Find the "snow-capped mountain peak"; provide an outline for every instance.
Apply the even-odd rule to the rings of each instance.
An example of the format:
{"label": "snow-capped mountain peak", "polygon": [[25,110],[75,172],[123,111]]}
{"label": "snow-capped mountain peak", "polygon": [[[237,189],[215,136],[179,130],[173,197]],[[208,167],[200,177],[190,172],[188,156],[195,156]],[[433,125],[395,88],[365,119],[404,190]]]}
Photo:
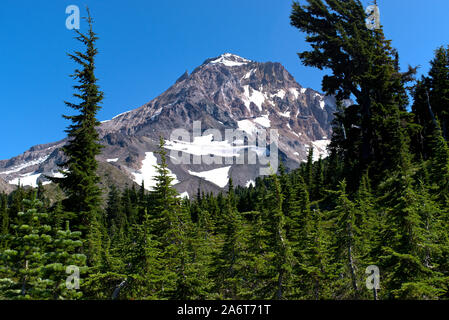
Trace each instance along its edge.
{"label": "snow-capped mountain peak", "polygon": [[218,57],[213,59],[214,60],[207,62],[210,64],[222,64],[229,67],[240,66],[245,65],[253,61],[246,59],[234,54],[229,53],[225,53]]}
{"label": "snow-capped mountain peak", "polygon": [[[198,187],[208,191],[218,192],[226,186],[228,177],[232,177],[235,184],[244,186],[249,181],[255,181],[263,165],[242,165],[238,163],[241,147],[235,145],[235,141],[227,140],[224,132],[229,129],[238,130],[252,137],[262,131],[277,130],[279,134],[279,156],[289,168],[294,168],[307,158],[307,151],[311,146],[316,152],[314,157],[326,156],[326,149],[331,133],[331,123],[335,109],[335,99],[323,95],[312,89],[303,88],[280,63],[252,61],[234,54],[228,53],[207,60],[191,73],[185,72],[172,86],[159,96],[139,108],[125,112],[107,121],[102,122],[98,129],[104,149],[98,159],[104,168],[115,172],[104,176],[120,176],[130,182],[139,184],[144,181],[147,188],[153,187],[153,165],[158,162],[156,151],[160,135],[165,138],[167,152],[182,152],[193,158],[213,156],[223,157],[222,163],[207,164],[203,163],[176,164],[169,161],[168,165],[177,189],[181,193],[195,194]],[[14,159],[0,161],[0,178],[12,185],[19,183],[35,186],[38,181],[49,183],[45,176],[57,176],[58,164],[65,161],[61,149],[66,140],[52,144],[34,147]],[[172,137],[173,132],[180,129],[192,133],[193,122],[201,122],[201,137],[190,135],[190,139],[179,141],[178,137]],[[251,150],[262,156],[268,152],[267,148],[258,146]],[[211,129],[220,131],[223,138],[217,139],[206,132]]]}

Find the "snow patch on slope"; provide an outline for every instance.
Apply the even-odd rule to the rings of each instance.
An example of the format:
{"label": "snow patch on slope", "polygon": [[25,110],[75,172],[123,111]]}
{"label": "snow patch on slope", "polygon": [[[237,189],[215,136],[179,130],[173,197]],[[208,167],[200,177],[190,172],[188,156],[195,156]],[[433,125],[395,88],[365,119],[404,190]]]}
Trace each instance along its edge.
{"label": "snow patch on slope", "polygon": [[11,170],[0,172],[0,174],[4,174],[7,175],[13,173],[19,172],[24,169],[28,167],[41,164],[46,161],[49,157],[49,155],[30,161],[12,168]]}
{"label": "snow patch on slope", "polygon": [[[132,172],[134,179],[133,179],[136,183],[140,185],[143,180],[146,189],[150,191],[156,185],[156,181],[154,177],[158,174],[155,167],[157,164],[157,159],[152,152],[145,152],[145,158],[142,162],[142,168],[136,172]],[[172,185],[179,183],[176,176],[169,169],[169,175],[173,178]]]}
{"label": "snow patch on slope", "polygon": [[262,127],[267,128],[271,127],[271,121],[269,120],[269,116],[268,114],[252,119],[246,119],[238,121],[238,129],[242,130],[243,131],[249,135],[251,135],[255,134],[260,130],[257,125],[261,126]]}
{"label": "snow patch on slope", "polygon": [[[58,178],[64,178],[65,176],[64,174],[58,171],[56,172],[52,171],[51,173],[51,177]],[[66,169],[61,170],[66,173],[69,171]]]}
{"label": "snow patch on slope", "polygon": [[280,99],[284,99],[284,98],[286,94],[285,90],[281,89],[275,94],[271,95],[272,99],[274,97],[279,97]]}
{"label": "snow patch on slope", "polygon": [[185,199],[184,198],[188,199],[190,198],[188,192],[186,191],[182,193],[179,195],[179,198]]}
{"label": "snow patch on slope", "polygon": [[129,110],[131,111],[127,111],[119,114],[112,118],[112,120],[116,119],[122,116],[131,112],[132,111],[134,110]]}
{"label": "snow patch on slope", "polygon": [[10,180],[12,181],[7,182],[12,185],[19,185],[28,186],[35,188],[38,186],[38,182],[37,182],[39,178],[42,174],[40,173],[36,173],[32,172],[30,173],[24,174],[17,178]]}
{"label": "snow patch on slope", "polygon": [[258,129],[257,128],[257,127],[251,120],[247,119],[236,122],[238,123],[238,128],[243,131],[250,135],[252,135],[256,133]]}
{"label": "snow patch on slope", "polygon": [[229,176],[229,171],[231,167],[232,166],[228,166],[226,167],[220,168],[207,171],[199,172],[188,171],[191,175],[199,177],[204,179],[213,183],[221,188],[223,188],[228,184]]}
{"label": "snow patch on slope", "polygon": [[312,145],[314,149],[314,152],[313,161],[318,161],[321,155],[321,158],[325,158],[329,156],[328,149],[327,151],[327,146],[330,144],[331,140],[315,140],[317,141],[312,141]]}
{"label": "snow patch on slope", "polygon": [[295,88],[290,88],[289,90],[291,94],[295,96],[295,99],[298,99],[299,95],[299,93],[297,89]]}
{"label": "snow patch on slope", "polygon": [[290,114],[291,114],[290,110],[287,111],[283,113],[278,113],[281,117],[290,118]]}
{"label": "snow patch on slope", "polygon": [[251,77],[252,73],[253,73],[257,70],[255,69],[253,69],[249,71],[243,78],[244,79],[249,79]]}
{"label": "snow patch on slope", "polygon": [[259,109],[261,112],[262,110],[262,105],[265,101],[266,99],[265,95],[261,92],[252,88],[250,89],[249,85],[245,85],[244,87],[243,85],[244,93],[242,99],[247,109],[250,111],[250,106],[251,102],[255,104]]}
{"label": "snow patch on slope", "polygon": [[268,115],[264,115],[255,119],[254,118],[254,123],[255,122],[264,127],[267,128],[271,127],[271,121],[269,119],[269,115],[267,114]]}
{"label": "snow patch on slope", "polygon": [[152,121],[156,119],[161,113],[162,112],[162,108],[159,108],[153,115],[152,117],[151,115],[150,121]]}
{"label": "snow patch on slope", "polygon": [[250,180],[248,181],[247,181],[245,186],[247,187],[245,188],[249,188],[252,184],[253,187],[255,187],[255,183],[254,180]]}
{"label": "snow patch on slope", "polygon": [[320,108],[323,109],[325,108],[325,104],[324,100],[321,100],[320,103]]}

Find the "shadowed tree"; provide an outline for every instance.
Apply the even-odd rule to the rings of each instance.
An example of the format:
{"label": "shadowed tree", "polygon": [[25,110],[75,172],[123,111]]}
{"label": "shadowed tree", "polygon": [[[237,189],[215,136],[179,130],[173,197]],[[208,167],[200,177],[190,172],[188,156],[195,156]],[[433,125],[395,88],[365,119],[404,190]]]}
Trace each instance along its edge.
{"label": "shadowed tree", "polygon": [[346,139],[352,138],[348,145],[361,145],[355,156],[349,153],[344,154],[345,165],[358,183],[364,171],[371,165],[374,169],[369,173],[380,180],[383,170],[395,168],[400,160],[397,155],[399,151],[399,142],[402,138],[402,128],[408,121],[406,106],[408,102],[404,83],[411,81],[416,70],[411,68],[403,74],[398,71],[398,53],[390,45],[390,41],[385,39],[382,29],[369,30],[365,23],[367,16],[361,2],[357,0],[307,0],[306,6],[294,1],[291,17],[291,24],[307,34],[306,41],[311,44],[312,50],[298,53],[303,65],[331,70],[332,74],[324,77],[322,83],[323,91],[329,95],[335,95],[338,101],[355,97],[356,103],[353,109],[353,123],[343,123],[346,130],[360,128],[357,135],[347,135]]}

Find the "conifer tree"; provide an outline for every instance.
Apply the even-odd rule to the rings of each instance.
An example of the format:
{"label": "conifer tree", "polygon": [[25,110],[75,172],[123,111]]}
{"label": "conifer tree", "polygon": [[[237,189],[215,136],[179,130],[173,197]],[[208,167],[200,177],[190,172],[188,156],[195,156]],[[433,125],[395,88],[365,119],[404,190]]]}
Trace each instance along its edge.
{"label": "conifer tree", "polygon": [[10,219],[10,223],[15,223],[19,212],[21,212],[25,211],[24,199],[27,197],[23,188],[19,183],[17,187],[13,192],[11,196],[11,204],[9,208],[8,212]]}
{"label": "conifer tree", "polygon": [[313,162],[314,148],[311,146],[309,149],[306,165],[304,169],[304,179],[306,184],[308,188],[309,194],[312,192],[313,188]]}
{"label": "conifer tree", "polygon": [[296,293],[296,298],[311,300],[332,299],[334,290],[335,279],[338,278],[336,265],[332,258],[332,254],[335,249],[332,244],[331,238],[326,223],[325,218],[321,212],[313,209],[307,222],[306,242],[302,254],[302,258],[299,262],[299,279],[295,282],[299,288]]}
{"label": "conifer tree", "polygon": [[438,122],[438,120],[435,124],[432,134],[430,138],[431,153],[430,168],[431,178],[431,182],[437,186],[437,190],[438,196],[442,204],[448,206],[449,202],[449,149],[447,143],[444,138]]}
{"label": "conifer tree", "polygon": [[287,174],[285,170],[284,164],[281,162],[279,169],[279,180],[281,188],[281,191],[283,195],[282,208],[283,214],[286,220],[286,225],[285,223],[286,231],[286,235],[289,240],[291,238],[291,234],[290,230],[295,223],[296,222],[292,220],[295,219],[297,214],[299,210],[299,205],[296,197],[295,190],[292,184],[291,179]]}
{"label": "conifer tree", "polygon": [[156,177],[156,185],[151,193],[152,197],[153,207],[151,213],[151,233],[155,235],[162,251],[161,262],[164,269],[162,284],[167,298],[184,299],[192,298],[203,293],[201,287],[195,287],[194,283],[198,265],[192,259],[191,250],[188,249],[191,247],[189,236],[192,237],[192,222],[188,213],[188,207],[182,206],[176,190],[172,185],[173,180],[168,169],[166,159],[166,152],[164,148],[165,142],[161,136],[157,153],[161,159],[160,163],[156,168],[158,173]]}
{"label": "conifer tree", "polygon": [[237,295],[239,291],[239,274],[241,270],[241,265],[239,265],[241,252],[240,249],[242,245],[242,223],[240,215],[235,206],[235,197],[232,180],[230,178],[228,185],[228,194],[225,200],[224,214],[223,219],[224,223],[223,227],[224,231],[224,235],[223,244],[219,250],[214,255],[211,267],[211,275],[215,281],[214,290],[217,294],[219,299],[237,299]]}
{"label": "conifer tree", "polygon": [[137,223],[138,219],[137,214],[137,209],[135,205],[135,191],[134,186],[130,189],[128,188],[123,191],[121,198],[122,207],[127,221],[130,226]]}
{"label": "conifer tree", "polygon": [[360,231],[358,240],[361,244],[359,250],[360,260],[365,263],[365,267],[370,265],[374,265],[378,264],[378,257],[379,259],[382,244],[381,231],[384,226],[384,216],[380,214],[373,194],[368,174],[364,174],[355,198],[355,202],[357,210],[361,215],[356,216],[356,224],[359,228]]}
{"label": "conifer tree", "polygon": [[66,193],[65,207],[67,211],[73,212],[77,215],[71,222],[71,227],[76,231],[81,231],[87,241],[85,247],[88,257],[89,264],[93,265],[98,259],[100,243],[98,226],[100,217],[101,192],[98,183],[97,169],[98,165],[95,157],[100,154],[101,147],[96,127],[100,124],[96,117],[104,94],[99,89],[95,72],[95,59],[98,53],[96,46],[97,37],[93,30],[93,20],[88,9],[88,16],[86,20],[88,24],[88,30],[85,35],[76,30],[77,35],[76,39],[86,47],[84,52],[77,51],[73,54],[68,54],[70,58],[80,66],[71,77],[79,82],[73,87],[78,91],[73,96],[81,101],[77,103],[65,102],[66,105],[79,113],[72,115],[65,115],[64,118],[72,122],[66,131],[68,135],[68,143],[62,148],[68,160],[61,164],[63,178],[52,178],[53,181],[57,182]]}
{"label": "conifer tree", "polygon": [[328,75],[323,78],[323,91],[330,95],[336,95],[338,102],[355,95],[358,104],[353,106],[361,116],[355,123],[344,124],[344,128],[360,128],[360,134],[354,137],[355,141],[346,142],[360,147],[355,164],[351,164],[355,157],[344,156],[345,164],[359,180],[366,169],[375,162],[370,174],[377,179],[381,179],[383,170],[395,168],[399,160],[399,141],[402,137],[403,123],[408,123],[405,108],[407,102],[404,84],[411,80],[415,70],[411,68],[405,73],[400,73],[397,69],[396,52],[385,38],[381,28],[372,31],[366,28],[365,22],[366,16],[363,6],[359,0],[350,0],[343,2],[332,0],[308,0],[308,4],[301,6],[298,2],[294,2],[291,17],[291,24],[307,34],[306,41],[311,44],[312,50],[298,54],[304,65],[321,69],[326,68],[332,70],[332,75]]}
{"label": "conifer tree", "polygon": [[[147,202],[147,198],[146,193],[144,180],[142,180],[138,194],[138,205],[137,220],[139,223],[143,223],[144,216],[145,214],[145,209],[149,207],[149,203]],[[151,197],[152,196],[148,197],[151,198]]]}
{"label": "conifer tree", "polygon": [[[307,245],[307,235],[309,231],[311,215],[309,194],[306,186],[301,176],[299,176],[295,188],[295,197],[297,204],[294,211],[290,215],[289,224],[290,224],[289,228],[290,232],[288,239],[291,240],[292,244],[293,251],[297,261],[303,261],[304,257],[303,256],[304,251]],[[296,272],[300,274],[300,271]]]}
{"label": "conifer tree", "polygon": [[429,72],[430,96],[430,103],[434,109],[435,114],[440,121],[442,130],[443,137],[448,141],[449,139],[449,45],[447,48],[439,47],[435,52],[435,58],[431,62],[431,68]]}
{"label": "conifer tree", "polygon": [[[173,223],[176,218],[177,211],[179,210],[179,199],[177,198],[178,192],[173,188],[172,184],[173,178],[170,176],[166,160],[166,152],[164,148],[165,142],[161,136],[158,151],[156,152],[161,158],[161,162],[156,166],[157,174],[155,177],[156,185],[151,193],[152,199],[152,205],[150,215],[152,218],[152,231],[161,239],[168,236],[166,232],[170,229],[171,223]],[[171,239],[167,239],[166,244],[171,243]]]}
{"label": "conifer tree", "polygon": [[72,232],[69,227],[69,223],[67,220],[64,228],[60,228],[56,230],[56,234],[53,238],[51,245],[46,253],[46,257],[48,264],[43,267],[42,273],[45,278],[49,280],[49,286],[51,289],[51,295],[50,299],[60,299],[69,300],[80,299],[82,296],[82,292],[74,289],[68,289],[66,285],[67,274],[66,271],[69,266],[75,266],[79,268],[81,278],[80,283],[82,280],[82,276],[86,274],[87,269],[86,264],[86,255],[77,253],[78,250],[83,244],[81,240],[81,232]]}
{"label": "conifer tree", "polygon": [[414,116],[414,121],[417,128],[412,134],[412,139],[411,150],[420,158],[427,160],[430,156],[430,148],[428,138],[432,133],[436,120],[436,116],[430,103],[430,80],[422,75],[421,81],[419,79],[411,89],[411,93],[413,97],[412,111]]}
{"label": "conifer tree", "polygon": [[179,269],[180,274],[177,279],[176,291],[172,298],[180,300],[203,300],[208,298],[212,284],[208,278],[208,267],[211,262],[211,255],[213,243],[207,234],[207,230],[211,225],[202,225],[206,229],[201,228],[196,224],[192,223],[186,215],[182,228],[184,234],[184,238],[181,243],[178,254],[181,258]]}
{"label": "conifer tree", "polygon": [[269,262],[267,256],[270,250],[269,246],[270,234],[266,227],[266,223],[263,220],[263,214],[257,210],[246,214],[251,214],[251,224],[245,227],[242,233],[248,235],[244,240],[245,242],[240,257],[242,280],[238,295],[241,299],[259,299],[263,297],[267,297],[266,289],[267,269]]}
{"label": "conifer tree", "polygon": [[6,248],[7,242],[7,237],[9,234],[9,220],[10,220],[8,212],[8,199],[6,194],[2,193],[1,195],[0,193],[0,250]]}
{"label": "conifer tree", "polygon": [[316,163],[314,175],[313,197],[313,198],[318,200],[322,198],[324,194],[324,167],[322,158],[320,155],[320,157],[317,163]]}
{"label": "conifer tree", "polygon": [[51,294],[50,281],[43,277],[43,269],[47,264],[48,260],[46,254],[52,241],[50,233],[51,227],[46,224],[47,214],[38,212],[37,208],[42,205],[37,199],[31,200],[25,199],[24,202],[31,208],[25,212],[19,212],[14,224],[10,225],[13,232],[10,238],[10,243],[8,249],[2,251],[0,255],[1,259],[0,279],[0,290],[3,296],[13,299],[46,299],[51,298]]}
{"label": "conifer tree", "polygon": [[62,201],[58,199],[58,200],[52,209],[51,209],[49,214],[52,228],[53,232],[53,236],[56,236],[56,232],[59,230],[64,230],[64,221],[66,221],[70,220],[70,215],[63,211],[63,206]]}
{"label": "conifer tree", "polygon": [[436,299],[443,293],[442,288],[437,284],[441,276],[436,269],[431,266],[428,257],[431,251],[435,250],[432,239],[426,236],[426,216],[433,215],[436,209],[427,196],[421,192],[413,185],[412,174],[412,168],[408,154],[404,150],[400,155],[403,160],[402,168],[397,171],[380,186],[385,195],[382,199],[387,211],[384,227],[382,231],[383,246],[380,261],[381,266],[384,271],[384,279],[386,290],[385,297],[401,299]]}
{"label": "conifer tree", "polygon": [[276,175],[272,175],[272,188],[267,196],[266,205],[267,229],[270,235],[270,251],[272,254],[269,265],[268,275],[269,279],[267,285],[272,291],[270,298],[280,300],[285,299],[291,289],[293,257],[292,251],[288,240],[286,236],[285,224],[286,220],[282,210],[283,196],[279,181]]}
{"label": "conifer tree", "polygon": [[126,214],[123,209],[120,194],[116,187],[112,186],[109,193],[107,206],[106,211],[106,218],[105,225],[109,231],[109,235],[114,246],[117,242],[123,242],[125,237],[126,232],[128,225],[128,220]]}
{"label": "conifer tree", "polygon": [[164,272],[161,263],[161,253],[159,248],[160,244],[157,240],[155,236],[151,234],[151,218],[149,214],[145,212],[144,219],[144,223],[140,224],[136,223],[130,226],[130,235],[123,247],[122,253],[125,264],[124,272],[126,276],[125,282],[129,284],[121,295],[128,298],[139,299],[161,299],[161,292],[163,289],[161,272]]}
{"label": "conifer tree", "polygon": [[336,192],[337,200],[337,206],[332,214],[335,224],[332,230],[335,235],[335,252],[336,260],[341,267],[341,285],[342,295],[351,298],[356,299],[360,297],[360,281],[359,277],[360,263],[359,259],[361,248],[361,238],[359,226],[357,223],[360,219],[356,206],[348,197],[346,190],[346,181],[343,180],[340,184],[340,189]]}

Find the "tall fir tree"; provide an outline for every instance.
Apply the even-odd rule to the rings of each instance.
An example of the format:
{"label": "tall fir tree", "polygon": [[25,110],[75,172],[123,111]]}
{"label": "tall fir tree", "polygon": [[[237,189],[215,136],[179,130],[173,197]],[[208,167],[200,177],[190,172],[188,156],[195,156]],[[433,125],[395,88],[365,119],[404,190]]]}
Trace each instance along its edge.
{"label": "tall fir tree", "polygon": [[192,231],[193,225],[187,207],[181,205],[181,200],[178,193],[172,184],[174,179],[170,174],[167,164],[166,156],[165,141],[161,136],[157,153],[161,159],[157,168],[156,185],[151,193],[153,204],[151,215],[151,233],[155,235],[157,240],[160,244],[161,254],[161,264],[165,270],[162,280],[165,292],[163,297],[175,299],[193,299],[204,294],[203,288],[199,284],[196,278],[199,265],[192,257],[192,239],[194,232]]}
{"label": "tall fir tree", "polygon": [[335,235],[335,258],[341,269],[340,285],[341,295],[348,298],[355,299],[360,298],[361,285],[360,270],[364,271],[361,267],[360,259],[362,242],[361,232],[359,228],[360,226],[357,222],[361,220],[359,217],[360,215],[354,202],[350,200],[346,192],[346,181],[342,180],[339,190],[335,192],[337,206],[332,214],[335,223],[332,229]]}
{"label": "tall fir tree", "polygon": [[442,130],[443,137],[448,141],[449,139],[449,45],[447,48],[439,47],[435,52],[435,57],[431,62],[431,68],[429,72],[430,94],[430,102],[434,109],[435,114],[440,121]]}
{"label": "tall fir tree", "polygon": [[286,235],[286,219],[282,210],[282,205],[284,197],[282,193],[281,186],[276,175],[273,175],[271,189],[267,196],[265,213],[267,221],[267,227],[270,237],[269,246],[271,255],[267,275],[269,279],[267,283],[267,292],[271,291],[270,298],[280,300],[284,300],[289,294],[291,290],[292,277],[293,255],[291,247]]}
{"label": "tall fir tree", "polygon": [[215,281],[214,285],[214,289],[219,299],[236,299],[239,292],[241,283],[239,277],[241,270],[240,262],[241,248],[243,243],[242,238],[242,222],[241,217],[235,206],[235,197],[232,179],[230,179],[228,185],[228,193],[225,199],[223,218],[224,225],[221,227],[224,233],[223,245],[216,251],[215,251],[211,265],[211,275]]}
{"label": "tall fir tree", "polygon": [[313,50],[301,52],[299,56],[304,65],[321,69],[326,68],[331,70],[332,74],[324,77],[322,85],[325,92],[330,95],[336,95],[338,102],[355,96],[357,103],[353,107],[360,116],[352,123],[340,123],[345,129],[360,128],[358,135],[354,136],[355,141],[346,141],[346,143],[361,146],[356,157],[346,154],[344,158],[346,168],[359,181],[364,172],[370,165],[374,168],[369,172],[376,179],[381,179],[383,170],[394,168],[399,160],[397,143],[402,137],[402,126],[409,121],[405,109],[407,98],[404,84],[412,80],[412,76],[416,71],[411,68],[406,73],[400,73],[397,69],[396,52],[385,38],[381,27],[372,31],[365,26],[366,15],[362,3],[357,0],[350,0],[343,2],[332,0],[307,0],[308,4],[301,6],[298,2],[294,2],[291,17],[291,24],[307,34],[307,40],[311,45]]}
{"label": "tall fir tree", "polygon": [[95,74],[95,59],[98,53],[96,46],[97,36],[93,30],[93,21],[88,10],[88,16],[85,20],[89,23],[86,35],[76,30],[77,35],[76,39],[86,47],[84,52],[77,51],[73,54],[67,55],[80,66],[71,77],[79,82],[73,87],[77,92],[72,95],[81,101],[77,103],[65,102],[66,105],[78,113],[73,115],[65,115],[64,118],[72,122],[66,131],[68,135],[68,143],[63,147],[63,151],[67,158],[65,162],[61,164],[63,178],[52,178],[65,191],[67,198],[64,202],[66,210],[76,214],[70,224],[75,231],[81,231],[87,240],[84,248],[87,252],[89,265],[98,264],[101,247],[101,236],[98,227],[100,220],[101,191],[98,185],[97,164],[96,156],[100,154],[101,147],[96,129],[100,124],[96,117],[103,99],[103,94],[99,88]]}
{"label": "tall fir tree", "polygon": [[438,121],[436,121],[432,133],[430,137],[430,148],[431,152],[430,165],[430,175],[431,183],[434,183],[436,187],[436,192],[441,203],[448,207],[449,205],[449,148],[447,142],[444,138]]}

